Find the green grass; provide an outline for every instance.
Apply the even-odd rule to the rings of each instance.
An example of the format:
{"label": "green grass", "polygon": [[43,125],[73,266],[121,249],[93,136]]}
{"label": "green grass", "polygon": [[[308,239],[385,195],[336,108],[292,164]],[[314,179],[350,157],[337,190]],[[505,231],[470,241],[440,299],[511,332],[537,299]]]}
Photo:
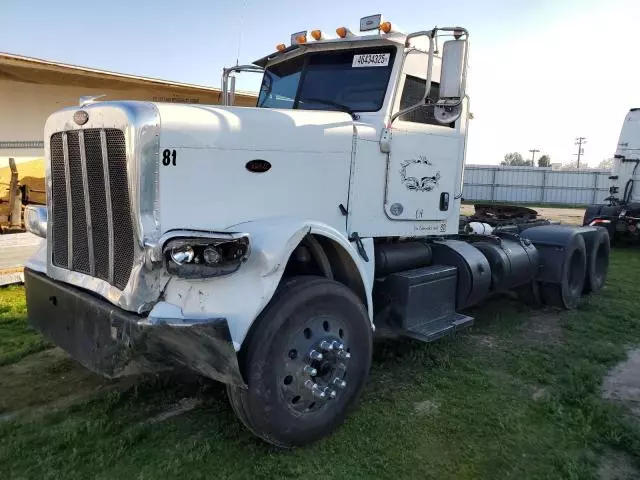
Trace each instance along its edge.
{"label": "green grass", "polygon": [[[221,385],[192,376],[150,377],[112,384],[85,371],[56,350],[31,354],[46,344],[27,328],[21,288],[0,291],[4,328],[0,344],[0,412],[10,419],[0,422],[0,478],[310,478],[533,479],[595,479],[602,456],[610,450],[624,452],[640,464],[640,430],[619,407],[600,399],[600,384],[608,369],[626,357],[626,348],[640,344],[640,321],[637,314],[637,284],[640,259],[638,248],[614,251],[607,289],[577,312],[565,313],[546,310],[533,311],[510,299],[498,298],[475,310],[476,326],[461,335],[427,345],[411,341],[377,343],[371,377],[360,403],[341,430],[313,446],[283,453],[253,438],[233,416]],[[148,421],[185,398],[197,399],[197,408],[161,422]]]}
{"label": "green grass", "polygon": [[24,357],[50,347],[49,343],[45,341],[41,335],[26,326],[26,308],[23,288],[14,286],[0,288],[0,366],[13,363]]}

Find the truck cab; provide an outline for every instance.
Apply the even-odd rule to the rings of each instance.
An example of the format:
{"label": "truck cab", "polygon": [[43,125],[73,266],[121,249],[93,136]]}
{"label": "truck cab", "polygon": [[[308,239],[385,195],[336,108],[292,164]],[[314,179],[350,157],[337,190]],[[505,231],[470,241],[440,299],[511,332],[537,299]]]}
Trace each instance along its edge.
{"label": "truck cab", "polygon": [[[223,70],[223,106],[137,102],[91,102],[57,111],[46,122],[47,207],[28,209],[24,219],[30,231],[47,239],[24,271],[30,323],[86,367],[108,377],[181,367],[226,384],[232,407],[245,426],[267,442],[283,447],[302,446],[334,431],[362,391],[371,363],[373,333],[382,331],[430,342],[473,323],[466,310],[491,295],[515,288],[524,300],[575,309],[584,295],[602,289],[608,264],[607,230],[590,227],[579,229],[540,225],[524,231],[470,224],[461,226],[459,212],[469,109],[465,92],[469,33],[462,27],[437,28],[405,34],[378,15],[361,18],[359,35],[341,26],[333,39],[320,30],[293,34],[290,43],[251,64]],[[255,108],[232,106],[234,75],[245,70],[264,75]]]}
{"label": "truck cab", "polygon": [[631,108],[627,114],[623,123],[615,153],[612,173],[610,177],[611,184],[608,197],[604,199],[604,203],[589,206],[585,212],[583,225],[599,225],[608,229],[611,239],[626,238],[636,241],[640,240],[640,171],[637,167],[640,163],[640,108]]}
{"label": "truck cab", "polygon": [[[362,236],[376,236],[383,232],[390,235],[413,235],[417,232],[457,233],[467,122],[467,98],[461,98],[456,117],[444,122],[437,118],[434,106],[439,97],[441,57],[432,52],[430,65],[426,36],[407,41],[406,35],[392,33],[385,35],[347,36],[333,40],[321,40],[311,43],[296,43],[276,54],[258,60],[256,64],[265,68],[257,108],[345,112],[353,117],[348,123],[353,132],[353,148],[350,168],[336,167],[349,177],[326,171],[328,175],[343,183],[343,198],[348,198],[348,203],[341,202],[348,212],[345,220],[347,233],[357,232]],[[421,102],[431,106],[402,112]],[[430,88],[424,102],[428,71]],[[394,115],[393,130],[387,128]],[[386,188],[370,188],[383,184]]]}

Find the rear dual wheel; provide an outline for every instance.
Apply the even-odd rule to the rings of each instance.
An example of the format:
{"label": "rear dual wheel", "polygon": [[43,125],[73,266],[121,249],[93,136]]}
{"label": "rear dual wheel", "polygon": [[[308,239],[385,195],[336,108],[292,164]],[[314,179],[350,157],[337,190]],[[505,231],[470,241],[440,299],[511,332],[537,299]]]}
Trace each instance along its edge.
{"label": "rear dual wheel", "polygon": [[334,281],[316,277],[296,277],[284,281],[268,305],[256,321],[241,353],[240,362],[248,388],[227,386],[228,393],[232,407],[239,418],[253,433],[272,444],[287,448],[308,444],[327,435],[343,422],[349,409],[358,400],[370,368],[372,351],[372,330],[367,312],[361,300],[346,286]]}
{"label": "rear dual wheel", "polygon": [[610,237],[607,229],[603,227],[599,227],[595,233],[586,240],[587,258],[587,273],[583,290],[585,294],[596,293],[602,290],[607,276],[610,257]]}
{"label": "rear dual wheel", "polygon": [[577,308],[580,304],[585,282],[587,270],[587,254],[584,240],[581,235],[575,234],[564,248],[565,252],[563,262],[562,275],[558,283],[541,283],[540,288],[541,299],[544,304],[566,309],[572,309]]}

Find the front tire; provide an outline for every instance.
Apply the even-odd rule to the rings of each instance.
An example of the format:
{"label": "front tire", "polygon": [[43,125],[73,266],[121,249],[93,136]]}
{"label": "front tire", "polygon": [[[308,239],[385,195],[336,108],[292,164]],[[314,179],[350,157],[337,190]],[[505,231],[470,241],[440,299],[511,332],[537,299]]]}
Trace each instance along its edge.
{"label": "front tire", "polygon": [[227,386],[230,402],[236,414],[248,429],[264,440],[280,447],[290,448],[311,443],[329,434],[343,422],[349,409],[357,400],[364,386],[371,365],[372,347],[372,329],[366,309],[361,300],[345,285],[328,279],[315,277],[295,277],[284,282],[256,321],[241,353],[241,366],[248,388]]}

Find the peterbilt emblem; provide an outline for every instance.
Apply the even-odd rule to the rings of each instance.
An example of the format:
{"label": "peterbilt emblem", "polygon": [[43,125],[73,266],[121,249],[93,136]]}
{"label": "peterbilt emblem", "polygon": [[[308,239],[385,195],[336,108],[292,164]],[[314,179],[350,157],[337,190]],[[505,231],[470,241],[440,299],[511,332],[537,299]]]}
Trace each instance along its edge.
{"label": "peterbilt emblem", "polygon": [[263,173],[268,171],[271,167],[271,163],[265,160],[259,159],[249,160],[245,165],[245,168],[249,171],[255,173]]}
{"label": "peterbilt emblem", "polygon": [[[438,184],[440,177],[440,171],[433,173],[433,169],[429,168],[433,164],[424,156],[420,156],[416,159],[404,160],[401,164],[400,175],[402,184],[404,184],[408,190],[424,192],[433,190]],[[417,170],[418,175],[414,176],[409,175],[407,170],[410,166],[413,171]],[[431,175],[423,175],[426,173],[431,173]]]}
{"label": "peterbilt emblem", "polygon": [[73,118],[76,124],[81,125],[85,125],[88,121],[89,117],[87,112],[83,110],[79,110],[74,113]]}

